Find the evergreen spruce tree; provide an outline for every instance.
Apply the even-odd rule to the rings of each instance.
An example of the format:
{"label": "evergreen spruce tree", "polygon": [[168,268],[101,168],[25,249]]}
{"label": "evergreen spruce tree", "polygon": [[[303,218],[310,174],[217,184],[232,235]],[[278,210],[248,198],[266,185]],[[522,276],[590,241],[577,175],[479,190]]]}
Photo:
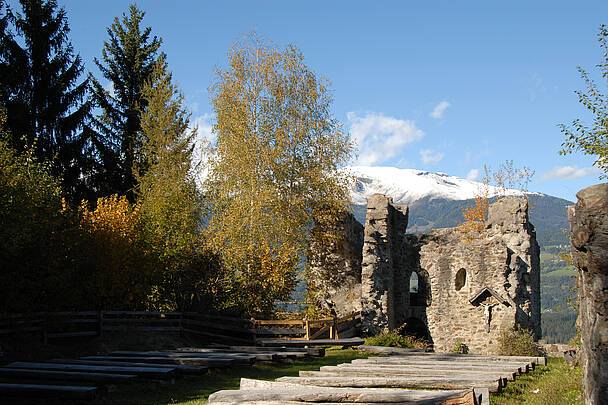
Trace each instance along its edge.
{"label": "evergreen spruce tree", "polygon": [[146,81],[152,73],[162,40],[156,37],[150,38],[151,27],[141,28],[144,12],[131,4],[128,15],[123,13],[122,20],[115,18],[113,24],[107,30],[109,38],[104,44],[101,61],[94,59],[103,77],[109,81],[111,89],[106,88],[96,79],[91,76],[93,100],[103,111],[94,122],[97,134],[95,143],[100,152],[100,156],[103,163],[103,171],[100,175],[106,180],[104,194],[116,193],[128,196],[132,201],[135,183],[135,161],[138,149],[141,145],[141,140],[137,138],[141,128],[141,109],[145,107],[146,102],[142,97],[141,91]]}
{"label": "evergreen spruce tree", "polygon": [[168,70],[163,54],[156,62],[154,70],[142,90],[142,96],[147,102],[147,107],[142,110],[141,123],[142,127],[141,134],[142,144],[138,154],[136,163],[137,197],[142,217],[153,240],[157,241],[158,256],[162,263],[156,309],[171,309],[182,308],[188,305],[205,264],[208,260],[201,261],[201,244],[198,236],[198,227],[202,209],[200,194],[195,184],[191,169],[191,161],[195,131],[189,129],[189,115],[183,106],[183,96],[172,82],[172,75]]}
{"label": "evergreen spruce tree", "polygon": [[8,8],[3,0],[0,0],[0,99],[4,100],[3,94],[7,94],[10,92],[9,87],[13,77],[10,73],[10,63],[9,59],[10,53],[9,48],[14,42],[11,34],[9,30],[9,12]]}
{"label": "evergreen spruce tree", "polygon": [[[7,128],[10,135],[9,144],[19,152],[31,147],[41,162],[49,162],[53,174],[62,178],[63,190],[76,199],[86,193],[88,176],[92,161],[87,148],[87,139],[82,129],[90,111],[90,104],[85,101],[88,84],[86,80],[78,81],[84,69],[79,55],[75,54],[68,38],[69,28],[65,11],[57,6],[55,0],[20,0],[22,13],[9,12],[0,4],[0,83],[1,99],[7,110]],[[8,31],[8,21],[13,23],[16,33],[23,41],[18,41],[14,34]]]}

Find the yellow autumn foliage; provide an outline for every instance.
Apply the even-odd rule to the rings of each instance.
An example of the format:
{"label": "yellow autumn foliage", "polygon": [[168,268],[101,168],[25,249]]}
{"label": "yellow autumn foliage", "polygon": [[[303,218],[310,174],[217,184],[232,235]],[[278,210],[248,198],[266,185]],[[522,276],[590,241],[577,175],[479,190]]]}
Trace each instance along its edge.
{"label": "yellow autumn foliage", "polygon": [[95,209],[89,208],[88,202],[83,201],[77,211],[78,225],[86,241],[84,248],[88,250],[92,261],[89,275],[96,307],[131,310],[146,309],[146,300],[152,289],[156,275],[154,269],[155,261],[148,242],[142,233],[138,205],[132,205],[125,196],[113,195],[98,199]]}
{"label": "yellow autumn foliage", "polygon": [[[499,170],[494,172],[484,164],[484,174],[482,178],[482,185],[475,196],[473,205],[462,207],[463,222],[459,224],[457,228],[462,232],[464,241],[470,241],[478,237],[481,232],[487,227],[487,218],[490,201],[490,191],[491,183],[494,183],[499,192],[499,197],[507,194],[509,190],[518,190],[521,194],[522,198],[529,199],[528,188],[531,179],[534,175],[534,170],[524,166],[521,170],[513,166],[513,160],[508,160],[500,165]],[[533,207],[533,204],[528,201],[530,211]]]}
{"label": "yellow autumn foliage", "polygon": [[227,266],[235,272],[236,287],[244,297],[236,297],[232,302],[247,314],[269,312],[273,301],[287,298],[295,285],[297,266],[306,254],[314,217],[329,207],[339,211],[348,208],[348,178],[338,169],[350,159],[353,147],[348,134],[330,113],[331,97],[327,81],[305,65],[303,55],[295,46],[289,45],[282,49],[254,34],[234,44],[228,56],[228,66],[217,69],[215,82],[210,90],[217,119],[214,129],[218,139],[211,149],[206,187],[214,211],[206,231],[206,240]]}

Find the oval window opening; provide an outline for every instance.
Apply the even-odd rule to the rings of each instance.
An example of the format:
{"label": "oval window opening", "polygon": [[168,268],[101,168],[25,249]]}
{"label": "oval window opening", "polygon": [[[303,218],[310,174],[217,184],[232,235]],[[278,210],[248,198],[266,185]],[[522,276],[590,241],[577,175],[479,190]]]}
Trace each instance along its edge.
{"label": "oval window opening", "polygon": [[456,291],[458,291],[462,289],[466,283],[466,271],[464,268],[460,268],[462,269],[459,269],[456,275],[455,282],[455,287]]}

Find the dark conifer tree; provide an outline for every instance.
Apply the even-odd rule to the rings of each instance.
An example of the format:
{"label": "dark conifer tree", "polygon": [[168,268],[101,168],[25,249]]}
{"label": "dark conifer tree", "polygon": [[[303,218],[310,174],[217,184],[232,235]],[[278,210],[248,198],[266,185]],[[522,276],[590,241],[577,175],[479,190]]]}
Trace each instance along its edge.
{"label": "dark conifer tree", "polygon": [[[83,65],[79,55],[75,54],[68,37],[69,28],[65,11],[58,7],[55,0],[20,0],[22,12],[3,11],[0,27],[0,83],[2,102],[7,110],[7,129],[10,135],[9,143],[17,150],[32,148],[39,159],[50,163],[52,173],[61,178],[64,191],[74,200],[86,196],[89,173],[93,160],[87,150],[88,143],[83,128],[90,111],[90,105],[86,100],[88,81],[79,79],[83,71]],[[13,24],[20,42],[7,27],[9,21]]]}
{"label": "dark conifer tree", "polygon": [[109,38],[104,44],[101,61],[94,59],[103,77],[108,80],[111,87],[108,88],[91,76],[93,100],[103,111],[95,120],[95,127],[98,135],[97,144],[103,163],[107,189],[106,193],[126,194],[132,202],[134,198],[134,188],[136,184],[135,165],[137,151],[141,144],[140,136],[141,126],[141,110],[145,108],[146,102],[141,93],[144,84],[153,71],[162,39],[150,36],[151,27],[142,28],[141,24],[145,13],[131,4],[128,14],[124,13],[121,20],[117,17],[107,31]]}

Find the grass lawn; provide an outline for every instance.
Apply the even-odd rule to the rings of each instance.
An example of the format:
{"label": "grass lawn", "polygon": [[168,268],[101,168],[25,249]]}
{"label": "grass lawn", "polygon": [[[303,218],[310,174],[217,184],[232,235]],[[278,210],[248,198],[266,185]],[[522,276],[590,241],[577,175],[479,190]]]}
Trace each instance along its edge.
{"label": "grass lawn", "polygon": [[525,404],[536,405],[544,405],[548,404],[555,405],[583,404],[582,397],[582,385],[581,380],[582,376],[580,368],[573,369],[562,358],[548,358],[547,366],[542,367],[537,367],[534,372],[518,377],[515,382],[509,382],[503,392],[491,395],[491,405],[498,405]]}

